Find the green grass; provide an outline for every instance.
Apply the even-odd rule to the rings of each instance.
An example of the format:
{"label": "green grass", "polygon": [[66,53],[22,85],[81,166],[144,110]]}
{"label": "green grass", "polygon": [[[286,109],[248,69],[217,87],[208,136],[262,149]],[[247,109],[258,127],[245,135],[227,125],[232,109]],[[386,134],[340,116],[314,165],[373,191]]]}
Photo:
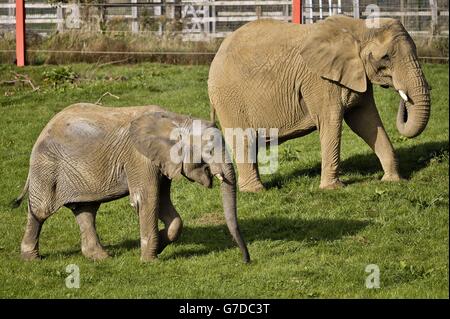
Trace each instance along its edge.
{"label": "green grass", "polygon": [[[397,183],[381,183],[382,171],[376,158],[367,146],[345,126],[343,134],[342,151],[342,179],[349,184],[346,188],[334,191],[318,190],[320,175],[320,153],[317,133],[285,143],[280,148],[280,168],[276,174],[262,177],[269,190],[258,194],[238,193],[238,215],[253,261],[248,265],[242,264],[240,253],[226,230],[217,186],[210,190],[182,179],[173,183],[173,200],[185,223],[185,228],[179,242],[166,248],[157,261],[149,264],[140,263],[138,220],[126,198],[102,205],[98,217],[98,229],[102,242],[113,257],[101,262],[91,262],[81,255],[78,225],[69,209],[62,209],[44,224],[40,245],[43,261],[27,263],[19,259],[19,248],[26,221],[26,204],[13,211],[7,204],[21,191],[27,175],[29,155],[35,139],[51,117],[67,105],[77,102],[96,102],[106,91],[119,97],[106,96],[101,100],[104,105],[119,106],[157,104],[177,112],[208,118],[209,108],[206,83],[208,74],[208,66],[176,66],[151,64],[94,66],[86,64],[71,65],[72,71],[44,72],[57,67],[40,66],[17,69],[12,66],[0,65],[0,81],[13,79],[12,71],[29,75],[40,90],[33,92],[28,84],[0,85],[1,146],[0,237],[0,297],[77,298],[129,297],[156,298],[248,298],[324,298],[331,297],[408,298],[412,297],[448,298],[449,155],[448,126],[448,65],[425,65],[424,70],[433,88],[431,120],[425,132],[415,139],[407,140],[400,137],[395,128],[395,117],[399,96],[391,90],[376,89],[377,105],[398,154],[402,173],[409,181]],[[381,289],[365,289],[365,266],[376,263],[380,269]],[[78,264],[81,272],[81,289],[67,289],[65,285],[67,264]],[[51,83],[56,79],[48,74],[79,74],[74,83]]]}

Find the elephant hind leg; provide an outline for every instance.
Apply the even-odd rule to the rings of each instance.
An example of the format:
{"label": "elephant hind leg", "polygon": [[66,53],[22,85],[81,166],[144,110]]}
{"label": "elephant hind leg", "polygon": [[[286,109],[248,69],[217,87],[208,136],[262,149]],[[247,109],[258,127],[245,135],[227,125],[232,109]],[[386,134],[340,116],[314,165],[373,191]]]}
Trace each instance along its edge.
{"label": "elephant hind leg", "polygon": [[182,232],[183,224],[180,216],[173,205],[170,198],[170,191],[171,181],[163,176],[162,186],[160,209],[159,218],[164,224],[165,228],[159,231],[159,244],[157,253],[159,254],[163,251],[165,247],[178,239]]}
{"label": "elephant hind leg", "polygon": [[75,216],[80,228],[81,238],[81,249],[84,256],[90,259],[95,260],[101,260],[106,258],[109,256],[100,243],[97,233],[95,224],[96,216],[97,211],[100,205],[99,203],[90,203],[88,204],[79,204],[71,205],[70,209],[71,208]]}
{"label": "elephant hind leg", "polygon": [[39,238],[42,227],[45,220],[38,217],[32,210],[30,203],[28,203],[28,212],[27,223],[24,235],[21,244],[21,258],[28,261],[38,259],[40,259],[39,250]]}
{"label": "elephant hind leg", "polygon": [[55,185],[52,174],[39,174],[39,171],[34,170],[31,174],[28,199],[28,213],[26,229],[21,244],[21,257],[25,260],[29,260],[40,259],[39,250],[39,238],[43,223],[62,206],[57,199],[57,195],[55,191]]}

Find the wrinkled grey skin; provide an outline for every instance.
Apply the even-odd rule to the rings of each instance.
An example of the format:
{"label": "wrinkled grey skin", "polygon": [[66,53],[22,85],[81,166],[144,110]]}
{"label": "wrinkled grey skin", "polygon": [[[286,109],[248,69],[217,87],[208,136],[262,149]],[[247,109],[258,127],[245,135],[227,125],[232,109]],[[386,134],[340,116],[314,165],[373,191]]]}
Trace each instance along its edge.
{"label": "wrinkled grey skin", "polygon": [[[245,263],[250,260],[247,248],[238,226],[236,211],[236,186],[234,170],[232,164],[201,163],[195,164],[185,162],[177,164],[170,160],[170,148],[179,141],[169,139],[173,127],[192,127],[193,118],[169,112],[157,106],[148,106],[115,108],[103,107],[91,104],[73,104],[57,114],[46,126],[38,138],[32,150],[28,179],[22,194],[15,200],[18,206],[28,190],[28,220],[21,246],[21,255],[23,259],[28,260],[39,258],[39,235],[43,222],[61,207],[66,206],[72,210],[80,227],[82,253],[87,257],[94,260],[106,258],[108,254],[102,247],[96,232],[95,221],[96,213],[101,203],[117,199],[129,195],[131,204],[139,214],[141,250],[141,261],[149,261],[156,258],[166,246],[178,238],[182,229],[182,221],[170,199],[171,179],[181,174],[189,179],[207,187],[212,187],[212,176],[220,174],[222,179],[221,190],[226,221],[230,232],[242,251]],[[158,231],[158,218],[164,223],[165,229]],[[202,121],[202,128],[213,127],[213,123]]]}
{"label": "wrinkled grey skin", "polygon": [[[373,84],[391,88],[398,91],[403,100],[400,104],[396,123],[399,133],[409,138],[419,135],[427,126],[431,109],[430,88],[419,64],[415,44],[400,22],[392,19],[378,19],[379,27],[375,28],[368,27],[365,20],[339,16],[332,16],[319,23],[299,25],[266,19],[251,22],[236,30],[223,41],[210,67],[208,86],[212,115],[216,114],[222,128],[254,128],[279,128],[279,142],[306,135],[318,129],[321,149],[322,166],[320,187],[328,190],[344,186],[339,177],[341,134],[343,121],[372,148],[379,160],[384,172],[383,181],[397,181],[401,179],[395,153],[377,110],[373,93]],[[257,163],[237,163],[238,183],[241,191],[256,192],[264,189],[259,176]]]}

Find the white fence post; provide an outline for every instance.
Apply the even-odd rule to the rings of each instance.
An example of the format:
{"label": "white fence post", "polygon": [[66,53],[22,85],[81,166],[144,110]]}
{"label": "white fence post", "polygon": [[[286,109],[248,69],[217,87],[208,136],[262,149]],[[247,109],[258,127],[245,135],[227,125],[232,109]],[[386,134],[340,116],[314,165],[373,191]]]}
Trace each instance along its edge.
{"label": "white fence post", "polygon": [[286,21],[288,21],[290,17],[289,16],[289,4],[288,6],[287,4],[283,6],[283,15]]}
{"label": "white fence post", "polygon": [[[205,19],[209,18],[210,15],[209,10],[210,6],[208,5],[203,5],[203,18]],[[207,34],[211,33],[210,32],[210,22],[208,21],[203,23],[204,25],[204,29],[203,31]]]}
{"label": "white fence post", "polygon": [[339,13],[339,9],[338,5],[334,4],[332,6],[333,15],[337,15]]}
{"label": "white fence post", "polygon": [[57,6],[56,11],[56,16],[58,20],[57,25],[57,30],[58,32],[62,32],[64,28],[64,22],[63,9],[61,5],[61,3],[60,2]]}
{"label": "white fence post", "polygon": [[306,8],[309,14],[309,19],[308,17],[309,23],[313,23],[314,22],[313,17],[313,0],[308,0],[304,1],[306,2]]}
{"label": "white fence post", "polygon": [[321,21],[323,18],[323,5],[322,0],[319,0],[319,15]]}
{"label": "white fence post", "polygon": [[431,11],[431,36],[433,36],[437,34],[439,30],[438,29],[438,15],[437,4],[437,0],[429,0],[430,7]]}
{"label": "white fence post", "polygon": [[[165,1],[166,6],[165,7],[166,10],[165,15],[171,19],[175,18],[174,17],[174,7],[172,6],[167,6],[167,2],[174,2],[172,1]],[[155,6],[153,11],[154,15],[155,16],[159,16],[159,21],[161,21],[162,9],[162,7],[160,6]],[[161,22],[159,22],[158,25],[158,34],[161,35],[162,35],[163,31],[163,26]],[[161,2],[158,0],[153,0],[153,2]]]}
{"label": "white fence post", "polygon": [[65,9],[65,27],[71,29],[76,29],[80,28],[81,24],[80,17],[80,9],[77,3],[73,3],[68,5]]}
{"label": "white fence post", "polygon": [[[173,0],[166,0],[165,5],[166,3],[165,10],[165,16],[167,19],[174,20],[175,18],[175,6],[168,3],[173,3]],[[154,15],[161,14],[160,9],[161,8],[155,7],[154,10]]]}
{"label": "white fence post", "polygon": [[[138,33],[139,31],[138,14],[138,10],[137,6],[133,6],[132,8],[131,6],[132,23],[131,24],[132,33]],[[137,0],[131,0],[131,3],[137,3]]]}
{"label": "white fence post", "polygon": [[359,5],[359,0],[353,0],[353,14],[354,18],[358,19],[360,18]]}
{"label": "white fence post", "polygon": [[[8,16],[13,17],[15,17],[15,9],[12,5],[12,7],[9,7],[8,12]],[[9,0],[10,5],[11,4],[14,4],[15,2],[15,0]]]}
{"label": "white fence post", "polygon": [[405,18],[404,14],[405,10],[405,0],[400,0],[400,10],[402,13],[401,17],[401,21],[402,25],[405,25]]}
{"label": "white fence post", "polygon": [[[216,32],[216,6],[214,5],[213,4],[210,8],[210,16],[212,17],[211,28],[211,33],[215,34]],[[215,0],[213,0],[214,3]]]}

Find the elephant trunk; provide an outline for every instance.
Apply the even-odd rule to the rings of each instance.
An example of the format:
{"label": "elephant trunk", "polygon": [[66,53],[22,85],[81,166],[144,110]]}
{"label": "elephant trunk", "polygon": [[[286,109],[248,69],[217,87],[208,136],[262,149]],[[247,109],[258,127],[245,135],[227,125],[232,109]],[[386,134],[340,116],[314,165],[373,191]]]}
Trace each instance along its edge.
{"label": "elephant trunk", "polygon": [[221,186],[221,190],[224,212],[227,226],[233,238],[238,245],[243,255],[243,259],[245,263],[250,262],[250,258],[248,250],[238,225],[237,216],[236,181],[234,169],[232,163],[225,163],[222,165],[223,179]]}
{"label": "elephant trunk", "polygon": [[430,94],[428,85],[421,74],[415,74],[410,77],[415,80],[410,89],[408,89],[408,94],[402,91],[398,91],[402,97],[401,102],[400,100],[397,116],[396,126],[400,134],[406,137],[411,138],[415,137],[422,133],[426,127],[430,116]]}

